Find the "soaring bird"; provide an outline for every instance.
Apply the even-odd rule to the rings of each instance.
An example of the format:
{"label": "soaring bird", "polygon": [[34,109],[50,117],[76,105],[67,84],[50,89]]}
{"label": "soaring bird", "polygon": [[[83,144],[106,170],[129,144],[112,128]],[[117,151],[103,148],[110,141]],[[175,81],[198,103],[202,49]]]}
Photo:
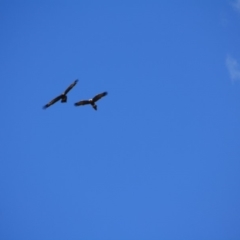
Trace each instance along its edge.
{"label": "soaring bird", "polygon": [[103,93],[98,94],[91,99],[87,100],[83,100],[75,103],[74,105],[77,106],[85,105],[87,104],[91,104],[94,109],[97,110],[97,105],[94,103],[97,101],[108,94],[107,92],[103,92]]}
{"label": "soaring bird", "polygon": [[45,109],[49,107],[58,101],[61,100],[62,103],[66,103],[67,101],[67,93],[77,84],[78,80],[77,78],[63,93],[55,98],[45,105],[42,107]]}

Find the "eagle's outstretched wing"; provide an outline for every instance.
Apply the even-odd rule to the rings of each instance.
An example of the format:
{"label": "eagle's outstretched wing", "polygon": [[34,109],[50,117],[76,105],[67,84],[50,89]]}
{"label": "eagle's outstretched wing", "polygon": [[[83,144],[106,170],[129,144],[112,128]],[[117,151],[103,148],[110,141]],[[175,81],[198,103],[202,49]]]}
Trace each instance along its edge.
{"label": "eagle's outstretched wing", "polygon": [[77,84],[78,80],[77,78],[64,92],[65,95]]}
{"label": "eagle's outstretched wing", "polygon": [[73,105],[78,106],[89,104],[92,103],[88,100],[84,100],[77,102]]}
{"label": "eagle's outstretched wing", "polygon": [[52,105],[61,99],[62,99],[63,95],[62,94],[58,96],[45,105],[44,104],[43,109],[45,109]]}
{"label": "eagle's outstretched wing", "polygon": [[92,101],[95,102],[97,101],[108,94],[107,92],[102,92],[104,93],[101,93],[93,97]]}

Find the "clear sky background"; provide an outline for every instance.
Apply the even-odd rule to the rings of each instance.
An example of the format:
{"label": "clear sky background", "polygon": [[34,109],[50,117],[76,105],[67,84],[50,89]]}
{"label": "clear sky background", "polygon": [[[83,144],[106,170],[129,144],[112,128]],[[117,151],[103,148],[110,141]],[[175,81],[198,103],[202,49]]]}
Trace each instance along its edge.
{"label": "clear sky background", "polygon": [[[240,240],[240,39],[240,1],[220,0],[206,1],[150,1],[7,1],[0,1],[0,77],[1,81],[0,108],[0,240],[80,240],[134,240],[162,239],[167,240]],[[58,103],[43,111],[42,106],[65,90],[76,78],[80,81],[69,94],[67,104]],[[100,100],[96,111],[90,106],[75,107],[74,103],[82,99],[87,99],[102,91],[108,91],[109,95]]]}

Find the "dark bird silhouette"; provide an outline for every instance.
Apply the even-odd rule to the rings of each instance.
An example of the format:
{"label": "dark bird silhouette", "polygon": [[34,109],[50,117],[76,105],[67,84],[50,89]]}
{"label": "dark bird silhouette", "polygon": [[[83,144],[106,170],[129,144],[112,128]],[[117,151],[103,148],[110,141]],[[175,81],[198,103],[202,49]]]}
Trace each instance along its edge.
{"label": "dark bird silhouette", "polygon": [[45,109],[49,107],[58,101],[61,100],[62,103],[66,103],[67,101],[67,93],[77,84],[78,80],[75,80],[63,93],[55,98],[45,105],[42,107]]}
{"label": "dark bird silhouette", "polygon": [[97,101],[108,94],[107,92],[102,92],[104,93],[101,93],[95,96],[91,99],[87,100],[83,100],[75,103],[74,105],[77,106],[85,105],[87,104],[91,104],[94,109],[97,110],[97,105],[94,103]]}

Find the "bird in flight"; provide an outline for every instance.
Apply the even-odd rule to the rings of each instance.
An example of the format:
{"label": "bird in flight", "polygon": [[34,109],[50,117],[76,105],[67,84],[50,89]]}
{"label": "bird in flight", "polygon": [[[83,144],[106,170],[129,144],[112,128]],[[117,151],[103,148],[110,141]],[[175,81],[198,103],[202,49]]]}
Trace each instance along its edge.
{"label": "bird in flight", "polygon": [[61,94],[55,98],[45,105],[44,104],[43,109],[45,109],[49,107],[58,101],[61,100],[62,103],[66,103],[67,101],[67,93],[77,84],[78,80],[78,79],[76,80]]}
{"label": "bird in flight", "polygon": [[97,110],[97,105],[94,103],[97,101],[108,94],[107,92],[103,92],[103,93],[98,94],[91,99],[87,100],[83,100],[75,103],[74,105],[77,106],[85,105],[87,104],[91,104],[94,109]]}

